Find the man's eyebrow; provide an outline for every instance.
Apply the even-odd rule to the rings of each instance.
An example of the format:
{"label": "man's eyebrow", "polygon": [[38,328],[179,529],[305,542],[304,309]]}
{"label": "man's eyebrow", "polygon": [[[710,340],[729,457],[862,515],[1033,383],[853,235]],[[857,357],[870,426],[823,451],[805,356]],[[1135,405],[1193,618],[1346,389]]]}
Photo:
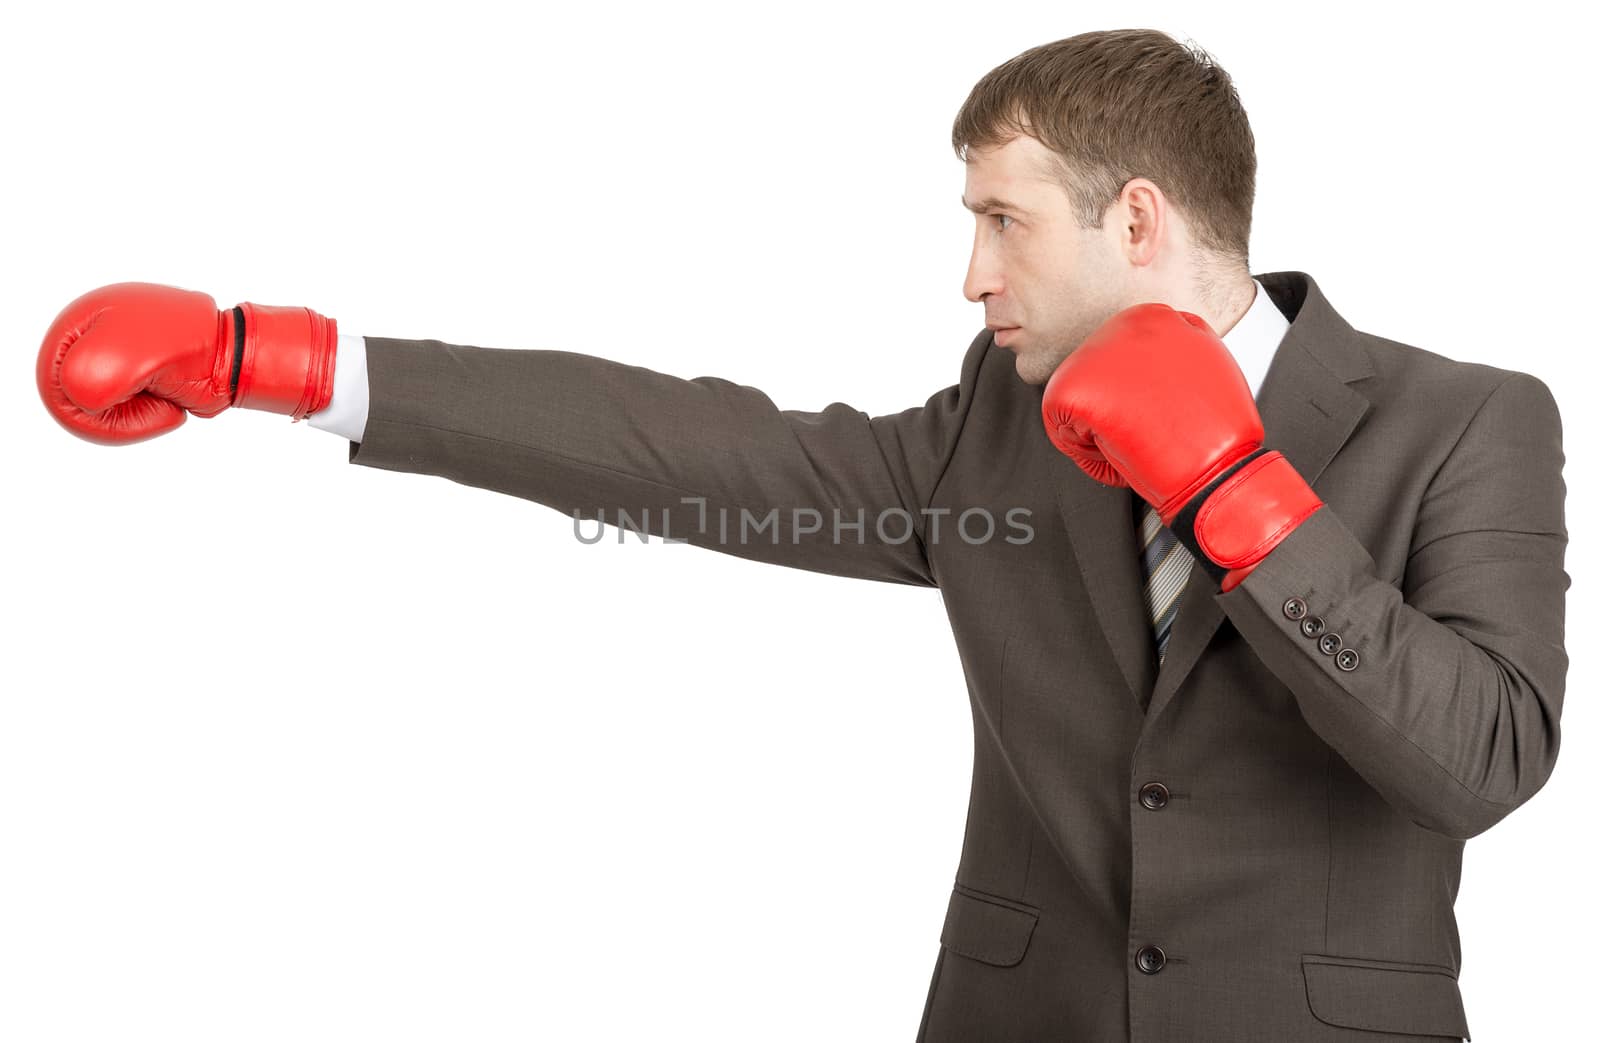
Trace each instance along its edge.
{"label": "man's eyebrow", "polygon": [[963,194],[961,198],[962,205],[975,214],[986,214],[995,210],[1003,210],[1026,214],[1028,211],[1007,201],[992,196],[975,203],[968,203]]}

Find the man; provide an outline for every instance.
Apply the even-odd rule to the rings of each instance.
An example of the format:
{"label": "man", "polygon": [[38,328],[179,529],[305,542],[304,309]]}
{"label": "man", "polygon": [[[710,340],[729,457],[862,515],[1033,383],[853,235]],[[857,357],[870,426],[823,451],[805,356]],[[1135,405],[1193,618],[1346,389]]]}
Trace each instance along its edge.
{"label": "man", "polygon": [[[902,413],[872,418],[838,403],[816,413],[779,410],[761,391],[712,378],[686,380],[569,351],[516,351],[345,334],[312,310],[244,304],[221,312],[205,294],[137,282],[100,288],[69,304],[46,334],[37,363],[40,394],[62,425],[97,442],[133,442],[236,405],[280,412],[349,438],[351,461],[499,490],[590,519],[619,509],[653,533],[775,564],[941,589],[965,670],[976,733],[967,829],[918,1036],[922,1041],[1375,1041],[1467,1038],[1454,907],[1464,843],[1531,798],[1554,768],[1565,679],[1563,461],[1559,413],[1546,385],[1523,372],[1460,362],[1352,329],[1304,272],[1248,273],[1247,250],[1255,166],[1253,136],[1228,75],[1207,58],[1152,30],[1087,33],[1026,51],[983,77],[956,118],[953,143],[968,167],[962,201],[978,216],[965,293],[986,312],[954,384]],[[976,539],[955,530],[961,517],[1017,518],[1027,537]]]}

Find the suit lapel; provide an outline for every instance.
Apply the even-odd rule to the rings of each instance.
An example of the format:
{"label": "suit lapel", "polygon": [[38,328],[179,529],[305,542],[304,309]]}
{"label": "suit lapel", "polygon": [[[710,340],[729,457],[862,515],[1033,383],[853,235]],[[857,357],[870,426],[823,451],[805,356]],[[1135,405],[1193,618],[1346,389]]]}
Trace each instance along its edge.
{"label": "suit lapel", "polygon": [[1090,478],[1069,460],[1056,491],[1070,547],[1080,569],[1097,620],[1126,681],[1130,695],[1142,712],[1157,677],[1153,634],[1143,602],[1143,578],[1137,555],[1133,508],[1136,496],[1129,488],[1104,485]]}
{"label": "suit lapel", "polygon": [[[1165,707],[1213,637],[1225,614],[1216,602],[1217,590],[1198,564],[1193,566],[1173,626],[1165,659],[1157,670],[1153,635],[1143,602],[1142,579],[1135,546],[1135,495],[1127,488],[1100,485],[1073,465],[1057,493],[1071,548],[1083,575],[1095,615],[1140,711],[1149,706],[1147,724]],[[1314,487],[1323,470],[1351,435],[1370,406],[1367,398],[1348,384],[1372,374],[1371,364],[1354,331],[1330,306],[1308,274],[1277,271],[1256,276],[1291,324],[1274,356],[1257,397],[1267,447],[1280,451]]]}

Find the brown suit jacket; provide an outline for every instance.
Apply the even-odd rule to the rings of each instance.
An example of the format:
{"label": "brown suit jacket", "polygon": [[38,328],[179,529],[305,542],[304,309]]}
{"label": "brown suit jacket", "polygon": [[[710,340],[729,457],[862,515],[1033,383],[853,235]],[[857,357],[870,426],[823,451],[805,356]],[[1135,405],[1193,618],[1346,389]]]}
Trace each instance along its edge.
{"label": "brown suit jacket", "polygon": [[[964,667],[975,735],[967,827],[918,1037],[924,1043],[1399,1041],[1467,1037],[1454,906],[1464,844],[1539,791],[1556,762],[1565,678],[1564,464],[1558,408],[1544,382],[1516,371],[1462,362],[1352,329],[1304,272],[1257,276],[1291,324],[1257,396],[1268,446],[1281,450],[1326,502],[1228,595],[1195,566],[1160,669],[1141,596],[1132,492],[1097,484],[1048,443],[1040,416],[1041,387],[1026,385],[986,330],[970,342],[956,383],[902,413],[873,417],[839,402],[817,412],[781,411],[759,390],[708,376],[689,380],[578,353],[368,337],[370,419],[352,462],[446,478],[757,560],[844,576],[940,587]],[[741,518],[770,524],[748,536]]]}

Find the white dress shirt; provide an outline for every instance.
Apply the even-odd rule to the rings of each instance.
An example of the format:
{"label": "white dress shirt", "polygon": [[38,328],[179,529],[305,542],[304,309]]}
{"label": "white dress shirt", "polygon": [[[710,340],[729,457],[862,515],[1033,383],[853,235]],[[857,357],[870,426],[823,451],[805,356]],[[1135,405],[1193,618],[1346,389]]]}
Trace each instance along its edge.
{"label": "white dress shirt", "polygon": [[328,407],[306,416],[306,422],[312,426],[344,437],[353,442],[360,442],[366,426],[369,408],[369,389],[367,374],[365,342],[363,336],[342,334],[337,339],[333,390]]}
{"label": "white dress shirt", "polygon": [[[327,407],[308,416],[307,421],[311,426],[342,436],[354,442],[361,441],[367,422],[369,403],[365,342],[361,336],[340,334],[338,338],[332,398]],[[1289,325],[1259,282],[1253,279],[1255,291],[1252,303],[1237,323],[1221,338],[1248,380],[1252,395],[1257,395],[1272,358]]]}
{"label": "white dress shirt", "polygon": [[1252,395],[1259,397],[1260,388],[1277,349],[1290,326],[1289,321],[1279,310],[1259,281],[1252,278],[1255,289],[1254,299],[1245,313],[1221,339],[1238,364],[1248,382]]}

